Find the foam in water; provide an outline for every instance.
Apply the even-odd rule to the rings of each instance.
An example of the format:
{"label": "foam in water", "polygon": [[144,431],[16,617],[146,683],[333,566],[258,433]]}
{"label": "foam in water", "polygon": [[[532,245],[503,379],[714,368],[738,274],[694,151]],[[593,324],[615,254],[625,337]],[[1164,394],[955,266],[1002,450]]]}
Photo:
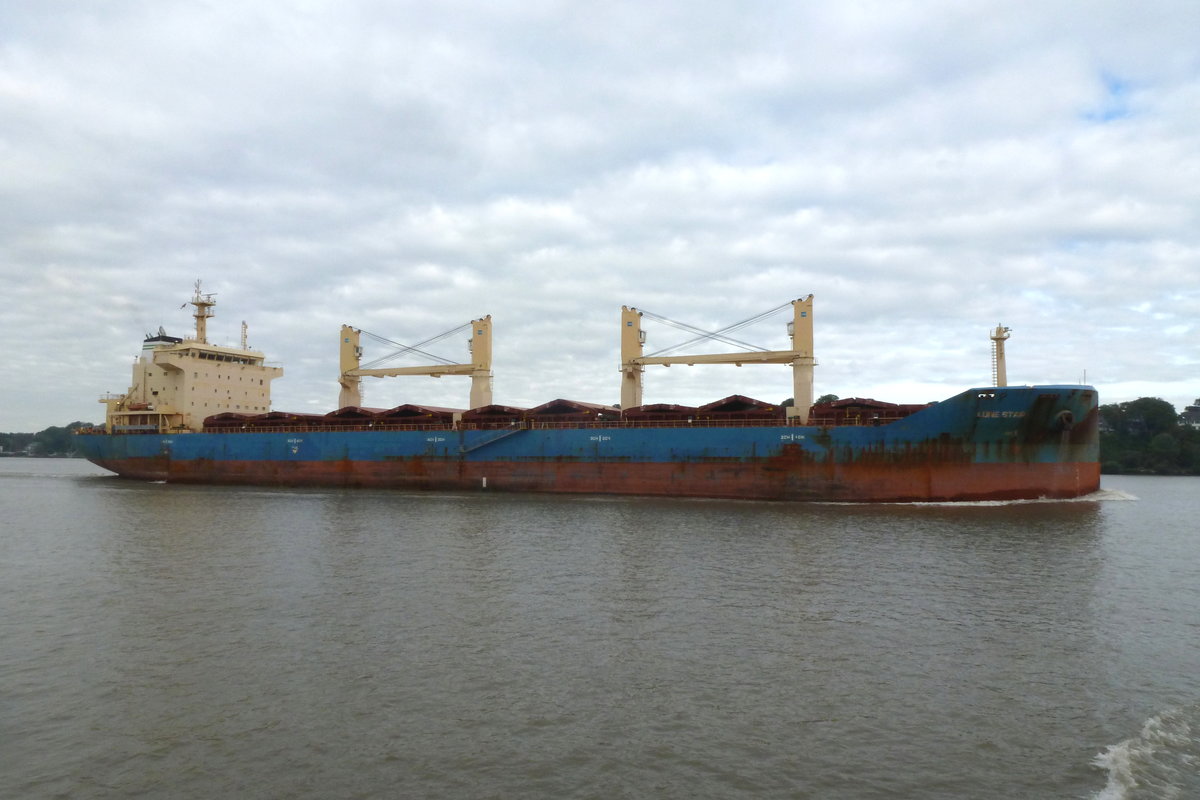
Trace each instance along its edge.
{"label": "foam in water", "polygon": [[[1077,503],[1086,503],[1116,501],[1137,501],[1139,497],[1120,490],[1101,489],[1089,494],[1072,498],[1048,498],[1004,500],[956,501],[918,501],[903,503],[897,503],[892,505],[923,506],[941,506],[958,508],[965,507],[990,507],[1044,504]],[[844,505],[849,503],[839,503]]]}
{"label": "foam in water", "polygon": [[1136,496],[1127,492],[1115,489],[1102,489],[1089,495],[1077,499],[1077,500],[1122,501],[1135,501],[1141,499]]}
{"label": "foam in water", "polygon": [[1134,800],[1138,798],[1153,798],[1160,800],[1195,797],[1200,784],[1197,768],[1200,763],[1200,741],[1193,732],[1193,723],[1197,721],[1198,708],[1194,706],[1186,709],[1173,709],[1151,717],[1146,721],[1139,735],[1110,746],[1093,760],[1093,764],[1107,771],[1107,784],[1093,800]]}

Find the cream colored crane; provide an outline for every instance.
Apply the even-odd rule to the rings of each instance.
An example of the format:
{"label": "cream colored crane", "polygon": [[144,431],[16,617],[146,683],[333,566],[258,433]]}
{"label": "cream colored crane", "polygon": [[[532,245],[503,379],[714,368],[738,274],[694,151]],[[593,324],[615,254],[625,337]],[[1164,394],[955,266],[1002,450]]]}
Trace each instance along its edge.
{"label": "cream colored crane", "polygon": [[806,424],[813,401],[813,371],[817,362],[813,354],[813,294],[806,297],[792,301],[793,319],[787,326],[793,349],[778,351],[749,351],[733,353],[679,356],[643,356],[645,335],[639,323],[643,312],[631,307],[622,307],[621,368],[622,375],[621,408],[630,408],[642,405],[644,366],[649,365],[694,364],[791,364],[793,368],[794,404],[788,411],[788,417],[799,417],[802,424]]}
{"label": "cream colored crane", "polygon": [[[459,364],[445,363],[436,365],[390,368],[361,368],[362,348],[360,344],[361,330],[347,325],[342,326],[340,339],[339,380],[340,388],[339,407],[362,406],[361,379],[365,377],[389,377],[409,375],[422,375],[434,377],[445,375],[465,375],[471,377],[470,408],[474,409],[492,404],[492,332],[491,315],[470,321],[471,334],[468,344],[472,362]],[[407,347],[403,350],[421,352]]]}
{"label": "cream colored crane", "polygon": [[1010,337],[1011,329],[1000,324],[992,331],[990,336],[992,343],[992,375],[993,385],[997,387],[1007,386],[1006,360],[1005,353],[1005,341]]}

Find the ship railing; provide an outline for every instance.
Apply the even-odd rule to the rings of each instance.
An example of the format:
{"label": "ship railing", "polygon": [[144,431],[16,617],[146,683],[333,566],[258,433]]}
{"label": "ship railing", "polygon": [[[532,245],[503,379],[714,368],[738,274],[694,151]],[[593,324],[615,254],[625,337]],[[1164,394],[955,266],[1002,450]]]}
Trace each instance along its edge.
{"label": "ship railing", "polygon": [[[806,423],[801,423],[799,418],[735,419],[603,420],[581,421],[553,421],[531,420],[506,423],[456,423],[335,425],[292,425],[258,426],[240,425],[206,428],[205,433],[305,433],[328,432],[413,431],[460,431],[600,429],[625,428],[637,429],[654,428],[715,428],[792,427],[805,425],[812,427],[862,427],[882,425],[903,419],[904,415],[812,417]],[[130,434],[157,432],[157,427],[153,430],[129,426],[113,431]]]}
{"label": "ship railing", "polygon": [[[911,414],[888,414],[870,414],[811,416],[806,424],[813,427],[869,427],[889,424],[906,418]],[[794,418],[791,424],[800,425],[798,418]]]}
{"label": "ship railing", "polygon": [[789,422],[783,419],[739,419],[727,420],[684,419],[680,420],[615,420],[576,422],[552,422],[530,421],[529,426],[534,429],[606,428],[689,428],[712,427],[774,427],[787,426]]}
{"label": "ship railing", "polygon": [[864,415],[852,417],[812,417],[806,422],[801,422],[799,418],[735,419],[628,420],[595,421],[585,422],[529,422],[531,428],[652,428],[751,427],[863,427],[882,425],[903,419],[906,415],[882,415],[877,417]]}
{"label": "ship railing", "polygon": [[289,433],[342,432],[394,431],[440,431],[453,430],[454,426],[450,424],[424,424],[416,425],[380,424],[368,425],[294,425],[254,426],[246,425],[213,427],[204,429],[206,433]]}

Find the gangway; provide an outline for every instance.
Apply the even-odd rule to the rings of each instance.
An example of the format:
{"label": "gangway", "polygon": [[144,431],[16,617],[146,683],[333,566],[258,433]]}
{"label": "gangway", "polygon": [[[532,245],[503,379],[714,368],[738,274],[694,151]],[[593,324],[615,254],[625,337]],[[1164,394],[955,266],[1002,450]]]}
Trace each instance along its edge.
{"label": "gangway", "polygon": [[481,438],[481,440],[468,447],[464,445],[459,448],[460,455],[472,452],[495,443],[499,441],[520,433],[526,432],[529,429],[522,425],[494,431],[492,435]]}

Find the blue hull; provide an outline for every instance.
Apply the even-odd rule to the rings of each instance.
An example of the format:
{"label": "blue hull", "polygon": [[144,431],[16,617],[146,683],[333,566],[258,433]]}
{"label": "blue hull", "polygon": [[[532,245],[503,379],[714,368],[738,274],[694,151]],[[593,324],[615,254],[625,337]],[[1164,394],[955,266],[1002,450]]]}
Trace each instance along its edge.
{"label": "blue hull", "polygon": [[385,430],[298,429],[289,431],[156,434],[81,434],[78,445],[90,460],[125,477],[183,482],[396,487],[410,489],[578,492],[771,499],[877,501],[1073,497],[1095,491],[1099,486],[1097,393],[1086,385],[973,389],[902,419],[877,426],[634,426],[624,422],[549,428]]}

